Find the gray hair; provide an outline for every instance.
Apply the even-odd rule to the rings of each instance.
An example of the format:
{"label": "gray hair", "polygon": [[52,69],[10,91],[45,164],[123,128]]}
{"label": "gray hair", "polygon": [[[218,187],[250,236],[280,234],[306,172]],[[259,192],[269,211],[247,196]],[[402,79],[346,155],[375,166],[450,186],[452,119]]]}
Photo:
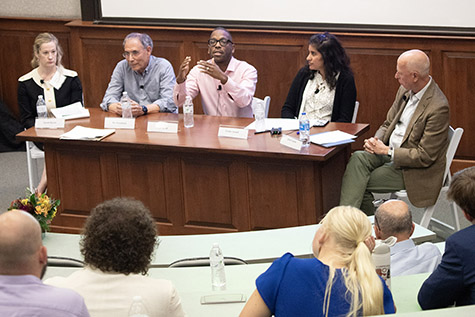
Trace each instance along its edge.
{"label": "gray hair", "polygon": [[151,38],[148,34],[144,33],[140,33],[134,32],[135,33],[131,33],[126,36],[123,42],[123,46],[125,46],[127,40],[132,38],[136,38],[139,39],[145,49],[150,46],[153,51],[153,42]]}
{"label": "gray hair", "polygon": [[412,228],[412,215],[406,203],[402,201],[398,200],[389,200],[376,209],[374,216],[376,224],[380,230],[389,236],[396,235],[402,233],[411,232]]}

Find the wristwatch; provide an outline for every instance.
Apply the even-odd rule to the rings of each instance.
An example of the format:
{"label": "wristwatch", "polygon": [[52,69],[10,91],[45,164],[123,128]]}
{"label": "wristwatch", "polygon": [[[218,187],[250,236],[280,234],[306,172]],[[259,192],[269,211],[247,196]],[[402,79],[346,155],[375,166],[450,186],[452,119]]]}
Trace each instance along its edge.
{"label": "wristwatch", "polygon": [[148,108],[146,106],[142,106],[142,110],[145,116],[148,112]]}
{"label": "wristwatch", "polygon": [[391,157],[393,156],[394,152],[394,150],[392,146],[390,146],[388,152],[388,154],[387,155]]}

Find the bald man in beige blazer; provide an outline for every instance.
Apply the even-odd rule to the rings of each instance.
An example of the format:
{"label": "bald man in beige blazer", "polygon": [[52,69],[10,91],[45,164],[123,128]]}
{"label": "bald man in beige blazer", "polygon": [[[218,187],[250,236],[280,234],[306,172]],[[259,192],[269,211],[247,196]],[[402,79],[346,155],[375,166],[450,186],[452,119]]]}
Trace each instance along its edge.
{"label": "bald man in beige blazer", "polygon": [[396,95],[395,101],[387,114],[386,119],[373,137],[364,141],[364,151],[357,151],[351,157],[343,178],[340,201],[340,205],[350,205],[359,208],[369,215],[374,213],[373,198],[372,192],[385,193],[405,189],[412,204],[417,207],[425,207],[435,204],[442,185],[446,161],[446,154],[448,143],[449,107],[447,99],[444,94],[429,74],[430,64],[428,56],[420,50],[409,50],[400,55],[397,62],[397,70],[395,77],[401,85]]}

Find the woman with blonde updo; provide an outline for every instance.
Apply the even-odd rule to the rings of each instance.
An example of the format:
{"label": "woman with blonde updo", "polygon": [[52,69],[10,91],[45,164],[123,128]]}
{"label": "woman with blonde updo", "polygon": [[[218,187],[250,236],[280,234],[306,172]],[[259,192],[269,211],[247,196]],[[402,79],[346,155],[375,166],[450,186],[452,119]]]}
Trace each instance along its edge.
{"label": "woman with blonde updo", "polygon": [[391,294],[384,281],[376,274],[370,251],[365,242],[371,235],[371,224],[366,215],[357,208],[346,206],[340,206],[334,208],[327,213],[315,235],[312,246],[315,258],[307,259],[294,258],[289,252],[277,260],[256,281],[257,288],[249,299],[240,316],[361,316],[394,313],[395,308]]}

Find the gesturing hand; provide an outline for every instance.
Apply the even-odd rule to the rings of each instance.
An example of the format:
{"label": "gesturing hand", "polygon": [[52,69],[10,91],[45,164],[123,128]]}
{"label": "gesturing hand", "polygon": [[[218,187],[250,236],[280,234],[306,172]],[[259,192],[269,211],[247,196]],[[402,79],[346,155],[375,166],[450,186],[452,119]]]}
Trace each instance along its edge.
{"label": "gesturing hand", "polygon": [[186,56],[184,60],[180,66],[176,80],[178,84],[179,84],[183,83],[186,79],[190,67],[189,66],[191,59],[191,57],[190,56]]}

